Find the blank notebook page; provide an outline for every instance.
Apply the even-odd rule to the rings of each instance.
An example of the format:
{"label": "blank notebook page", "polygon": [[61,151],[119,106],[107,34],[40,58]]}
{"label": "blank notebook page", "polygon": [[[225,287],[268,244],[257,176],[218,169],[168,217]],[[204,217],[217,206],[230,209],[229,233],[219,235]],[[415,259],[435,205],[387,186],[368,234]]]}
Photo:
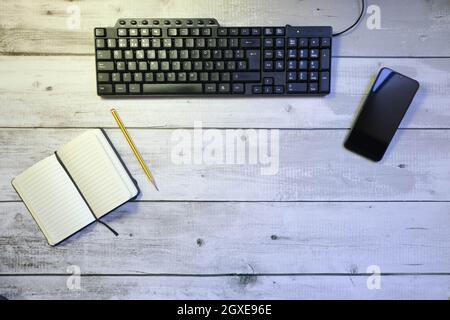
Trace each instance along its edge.
{"label": "blank notebook page", "polygon": [[71,180],[57,159],[55,154],[40,161],[15,178],[12,183],[41,229],[50,244],[54,245],[71,235],[95,220],[92,214]]}
{"label": "blank notebook page", "polygon": [[66,168],[70,174],[97,218],[99,218],[124,203],[137,194],[137,189],[115,153],[101,131],[97,129],[87,131],[59,149],[57,153]]}

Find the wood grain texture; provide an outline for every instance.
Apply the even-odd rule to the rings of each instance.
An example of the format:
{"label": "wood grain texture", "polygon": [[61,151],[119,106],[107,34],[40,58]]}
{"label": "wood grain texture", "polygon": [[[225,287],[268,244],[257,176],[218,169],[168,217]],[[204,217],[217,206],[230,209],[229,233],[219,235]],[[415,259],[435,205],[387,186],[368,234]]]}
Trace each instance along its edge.
{"label": "wood grain texture", "polygon": [[411,128],[450,128],[450,110],[448,106],[448,92],[450,92],[450,59],[399,59],[335,58],[333,64],[332,94],[324,97],[284,98],[265,98],[201,99],[197,98],[149,99],[102,99],[96,95],[95,73],[93,57],[10,57],[0,56],[0,111],[2,115],[0,122],[0,127],[116,127],[108,111],[111,106],[117,106],[128,127],[161,127],[165,128],[192,127],[195,121],[202,121],[205,127],[248,128],[349,128],[365,95],[378,71],[383,66],[388,66],[420,81],[421,87],[408,113],[401,126]]}
{"label": "wood grain texture", "polygon": [[[450,86],[449,0],[365,1],[381,9],[381,30],[370,30],[366,24],[374,13],[369,11],[356,29],[334,40],[332,94],[322,98],[254,99],[205,99],[183,98],[159,99],[101,99],[96,94],[92,35],[94,26],[112,26],[119,17],[215,17],[223,25],[332,25],[337,32],[350,25],[359,13],[359,0],[332,1],[320,0],[238,0],[224,1],[180,0],[124,1],[2,0],[0,7],[0,220],[0,295],[13,299],[174,299],[318,299],[450,299],[450,187],[450,112],[448,106]],[[102,225],[94,224],[58,247],[50,248],[10,184],[12,178],[90,127],[107,127],[108,134],[142,189],[142,194],[137,201],[126,204],[103,219],[121,234],[116,238]],[[420,80],[421,87],[405,119],[384,160],[377,165],[343,150],[342,143],[370,84],[383,65]],[[196,164],[176,165],[171,159],[176,128],[188,128],[183,132],[190,136],[195,120],[224,134],[226,128],[281,128],[279,173],[272,176],[261,175],[261,165],[218,165]],[[161,190],[157,192],[150,186],[108,111],[115,105],[153,172]],[[66,289],[69,265],[79,265],[83,274],[80,291]],[[377,264],[383,273],[380,290],[367,290],[367,268]],[[70,29],[67,24],[71,9],[81,12],[80,29]],[[244,141],[248,132],[240,132]]]}
{"label": "wood grain texture", "polygon": [[0,214],[2,221],[0,228],[0,274],[26,273],[30,274],[65,273],[68,265],[79,265],[83,274],[217,274],[252,273],[276,274],[291,273],[330,273],[355,274],[366,273],[369,266],[378,265],[383,273],[445,273],[450,271],[450,225],[450,203],[381,203],[280,203],[188,202],[134,202],[125,205],[103,219],[121,235],[116,237],[102,225],[96,223],[57,247],[50,247],[22,203],[0,203]]}
{"label": "wood grain texture", "polygon": [[[360,1],[352,0],[341,1],[311,0],[300,1],[292,0],[279,1],[249,0],[215,1],[213,5],[201,0],[151,1],[129,1],[125,2],[118,0],[108,1],[94,0],[90,2],[54,0],[7,0],[0,3],[0,18],[2,22],[0,32],[0,52],[4,53],[47,54],[62,53],[93,54],[93,27],[114,25],[118,18],[127,17],[133,18],[143,17],[182,18],[209,17],[218,19],[219,23],[226,26],[305,25],[332,25],[335,31],[340,31],[351,25],[356,19],[360,11]],[[450,48],[448,44],[448,35],[450,31],[448,1],[444,0],[427,1],[423,0],[403,0],[399,1],[380,0],[376,1],[366,1],[368,6],[372,4],[380,6],[381,28],[372,30],[367,27],[374,14],[372,10],[368,11],[358,28],[336,40],[334,55],[369,56],[450,56]],[[79,28],[72,29],[67,26],[73,17],[74,5],[80,13]]]}
{"label": "wood grain texture", "polygon": [[[141,188],[140,200],[240,200],[247,201],[362,200],[431,200],[450,201],[450,190],[447,185],[450,178],[450,130],[400,130],[382,162],[373,163],[345,150],[342,146],[347,130],[280,130],[279,135],[279,168],[275,175],[263,175],[263,170],[269,165],[257,164],[195,164],[192,156],[189,164],[175,164],[172,157],[189,157],[189,150],[175,151],[178,133],[193,140],[193,130],[178,130],[136,129],[129,131],[151,169],[160,189],[159,193],[151,186],[121,133],[119,129],[108,129],[107,133]],[[0,201],[19,200],[10,183],[11,179],[36,162],[51,154],[61,145],[82,133],[85,129],[3,129],[0,133],[0,185]],[[252,135],[243,130],[238,136],[243,140]],[[227,131],[219,130],[220,137],[224,137]],[[273,159],[273,169],[277,168]],[[205,154],[212,154],[212,149]],[[267,141],[260,143],[265,146]]]}
{"label": "wood grain texture", "polygon": [[243,275],[228,277],[114,277],[107,276],[81,277],[80,290],[69,290],[66,283],[69,276],[32,276],[18,277],[10,276],[0,276],[0,294],[10,299],[68,299],[220,299],[394,299],[433,299],[448,300],[450,292],[450,276],[381,276],[381,289],[367,289],[367,276],[259,276]]}

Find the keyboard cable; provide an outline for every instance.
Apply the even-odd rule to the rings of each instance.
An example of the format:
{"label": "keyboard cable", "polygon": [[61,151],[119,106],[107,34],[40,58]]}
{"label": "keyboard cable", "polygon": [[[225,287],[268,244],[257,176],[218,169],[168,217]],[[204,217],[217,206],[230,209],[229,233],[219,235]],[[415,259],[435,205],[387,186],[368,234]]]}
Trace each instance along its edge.
{"label": "keyboard cable", "polygon": [[360,21],[364,13],[365,9],[365,1],[363,0],[361,0],[361,6],[362,6],[360,14],[357,20],[349,27],[344,30],[337,33],[332,34],[333,37],[336,37],[344,33],[345,33],[355,27]]}

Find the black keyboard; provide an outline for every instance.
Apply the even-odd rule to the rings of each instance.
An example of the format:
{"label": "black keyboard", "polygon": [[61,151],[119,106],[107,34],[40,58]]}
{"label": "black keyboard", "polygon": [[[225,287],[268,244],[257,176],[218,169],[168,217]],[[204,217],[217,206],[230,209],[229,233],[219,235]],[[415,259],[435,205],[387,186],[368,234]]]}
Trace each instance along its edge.
{"label": "black keyboard", "polygon": [[302,27],[286,25],[285,27],[221,27],[216,19],[119,19],[114,27],[106,28],[95,28],[96,69],[97,75],[97,93],[101,96],[177,96],[182,95],[215,96],[271,96],[322,95],[330,93],[332,33],[332,28],[328,26],[314,27]]}

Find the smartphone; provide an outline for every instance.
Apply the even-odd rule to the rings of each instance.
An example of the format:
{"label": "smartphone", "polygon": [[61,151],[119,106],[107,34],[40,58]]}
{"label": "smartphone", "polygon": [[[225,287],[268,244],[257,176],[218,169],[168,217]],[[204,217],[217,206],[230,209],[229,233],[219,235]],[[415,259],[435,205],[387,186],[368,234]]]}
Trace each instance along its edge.
{"label": "smartphone", "polygon": [[382,159],[393,137],[409,107],[419,87],[419,82],[388,68],[382,68],[379,73],[359,113],[351,131],[344,144],[347,149],[376,162]]}

